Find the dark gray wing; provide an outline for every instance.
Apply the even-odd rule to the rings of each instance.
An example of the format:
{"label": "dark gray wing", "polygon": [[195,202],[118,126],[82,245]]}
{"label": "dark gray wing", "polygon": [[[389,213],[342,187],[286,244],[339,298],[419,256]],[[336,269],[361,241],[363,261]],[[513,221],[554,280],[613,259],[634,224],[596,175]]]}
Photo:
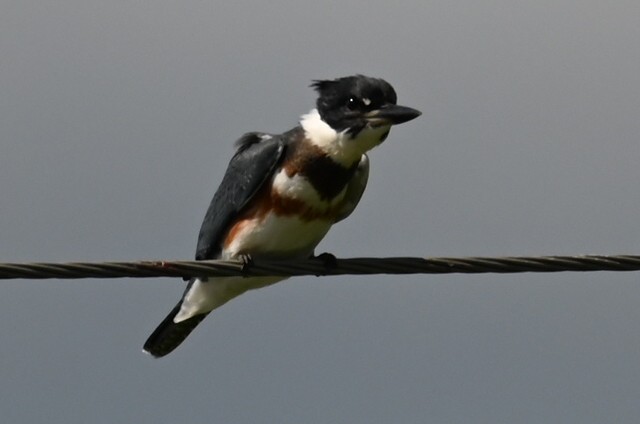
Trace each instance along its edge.
{"label": "dark gray wing", "polygon": [[334,222],[338,222],[345,219],[353,212],[360,200],[366,187],[369,175],[369,161],[367,155],[363,154],[361,159],[351,180],[347,186],[347,190],[345,196],[345,200],[338,216]]}
{"label": "dark gray wing", "polygon": [[229,164],[223,179],[212,200],[206,214],[200,230],[196,253],[196,260],[216,259],[221,251],[221,243],[227,232],[231,221],[252,198],[272,175],[284,156],[285,146],[285,138],[280,136],[272,136],[262,133],[246,133],[235,144],[238,149]]}

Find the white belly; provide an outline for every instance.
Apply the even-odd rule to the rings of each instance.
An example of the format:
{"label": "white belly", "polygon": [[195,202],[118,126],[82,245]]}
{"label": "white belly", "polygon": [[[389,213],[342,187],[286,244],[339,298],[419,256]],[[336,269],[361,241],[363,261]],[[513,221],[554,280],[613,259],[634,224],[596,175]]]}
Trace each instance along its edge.
{"label": "white belly", "polygon": [[260,221],[256,220],[247,221],[240,230],[233,240],[222,252],[222,258],[227,259],[235,258],[240,254],[250,254],[254,257],[287,258],[305,257],[311,255],[314,249],[330,229],[332,222],[324,220],[304,220],[294,216],[280,216],[270,213]]}
{"label": "white belly", "polygon": [[[250,221],[241,229],[231,244],[222,251],[222,259],[234,259],[240,254],[249,254],[255,258],[303,258],[313,254],[313,250],[326,234],[333,223],[323,220],[305,221],[292,216],[280,216],[269,214],[256,226],[256,222]],[[286,279],[285,277],[217,277],[206,280],[196,279],[191,283],[191,287],[184,297],[181,309],[174,321],[179,322],[198,314],[205,313],[217,308],[243,293],[250,290],[264,287]]]}

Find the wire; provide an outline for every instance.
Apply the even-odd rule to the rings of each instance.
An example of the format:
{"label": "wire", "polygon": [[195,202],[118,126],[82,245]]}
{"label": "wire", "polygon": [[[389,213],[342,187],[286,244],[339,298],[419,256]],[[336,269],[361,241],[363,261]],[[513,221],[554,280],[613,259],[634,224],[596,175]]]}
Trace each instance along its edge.
{"label": "wire", "polygon": [[459,258],[439,257],[427,258],[405,257],[373,258],[355,258],[328,260],[319,258],[291,261],[256,260],[240,261],[158,261],[112,262],[32,263],[0,263],[0,279],[50,279],[178,277],[249,276],[356,275],[392,274],[492,273],[554,272],[571,271],[640,271],[640,255],[585,255],[581,256],[494,257],[467,257]]}

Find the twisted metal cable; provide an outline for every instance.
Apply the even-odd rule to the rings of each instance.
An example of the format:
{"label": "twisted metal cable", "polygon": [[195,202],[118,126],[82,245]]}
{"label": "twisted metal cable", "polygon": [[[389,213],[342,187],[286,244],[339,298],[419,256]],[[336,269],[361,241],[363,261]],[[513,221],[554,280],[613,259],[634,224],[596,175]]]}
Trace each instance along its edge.
{"label": "twisted metal cable", "polygon": [[498,257],[471,257],[457,258],[441,257],[423,258],[407,257],[338,259],[331,261],[316,258],[312,259],[291,261],[253,260],[247,262],[210,260],[211,261],[157,261],[111,262],[31,263],[0,263],[0,279],[52,279],[177,277],[188,278],[194,276],[204,277],[217,276],[274,276],[404,274],[488,273],[558,272],[565,271],[640,271],[640,255],[585,255],[581,256]]}

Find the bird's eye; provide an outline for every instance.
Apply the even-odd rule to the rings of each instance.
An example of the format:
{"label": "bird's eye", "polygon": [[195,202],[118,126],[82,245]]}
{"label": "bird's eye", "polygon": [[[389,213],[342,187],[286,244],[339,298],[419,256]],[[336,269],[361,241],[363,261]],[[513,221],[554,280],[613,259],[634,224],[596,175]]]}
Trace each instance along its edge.
{"label": "bird's eye", "polygon": [[354,110],[358,108],[360,104],[359,100],[355,97],[350,97],[347,102],[347,105],[346,105],[349,110]]}

